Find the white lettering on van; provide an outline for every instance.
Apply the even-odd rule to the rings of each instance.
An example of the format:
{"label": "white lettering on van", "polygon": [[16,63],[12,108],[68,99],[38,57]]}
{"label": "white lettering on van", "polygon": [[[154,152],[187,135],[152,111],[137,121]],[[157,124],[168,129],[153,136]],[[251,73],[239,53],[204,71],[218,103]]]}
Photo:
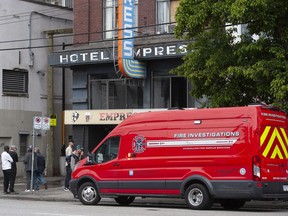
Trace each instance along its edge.
{"label": "white lettering on van", "polygon": [[238,131],[234,132],[208,132],[192,133],[188,133],[187,138],[198,138],[215,137],[236,137],[240,136],[240,132]]}
{"label": "white lettering on van", "polygon": [[262,116],[265,116],[277,118],[286,120],[287,117],[284,115],[280,115],[272,113],[261,113]]}
{"label": "white lettering on van", "polygon": [[180,133],[178,134],[174,134],[174,138],[186,138],[186,133]]}

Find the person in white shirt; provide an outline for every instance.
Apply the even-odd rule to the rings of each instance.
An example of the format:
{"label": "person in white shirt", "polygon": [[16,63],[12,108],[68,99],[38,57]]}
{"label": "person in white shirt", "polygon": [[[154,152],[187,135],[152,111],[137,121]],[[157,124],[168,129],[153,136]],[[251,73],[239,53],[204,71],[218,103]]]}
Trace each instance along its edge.
{"label": "person in white shirt", "polygon": [[11,171],[13,160],[9,153],[9,146],[4,146],[4,150],[2,154],[1,153],[2,169],[4,178],[3,182],[4,194],[9,194],[8,189],[11,176]]}

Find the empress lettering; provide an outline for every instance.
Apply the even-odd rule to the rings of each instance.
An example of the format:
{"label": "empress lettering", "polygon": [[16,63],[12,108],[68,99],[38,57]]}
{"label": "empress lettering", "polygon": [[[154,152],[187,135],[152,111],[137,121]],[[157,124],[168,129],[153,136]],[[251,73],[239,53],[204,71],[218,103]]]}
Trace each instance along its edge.
{"label": "empress lettering", "polygon": [[128,117],[132,115],[132,113],[131,112],[125,113],[120,113],[116,112],[114,113],[100,113],[100,121],[122,121],[126,119]]}

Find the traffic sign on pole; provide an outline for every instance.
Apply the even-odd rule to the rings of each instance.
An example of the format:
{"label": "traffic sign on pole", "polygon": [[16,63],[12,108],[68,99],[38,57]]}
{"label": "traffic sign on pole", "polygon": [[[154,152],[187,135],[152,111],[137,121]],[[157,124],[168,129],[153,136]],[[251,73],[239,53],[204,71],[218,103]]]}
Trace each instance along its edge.
{"label": "traffic sign on pole", "polygon": [[50,128],[50,118],[46,117],[43,117],[42,125],[42,129],[45,130],[49,130]]}
{"label": "traffic sign on pole", "polygon": [[35,116],[33,119],[33,128],[36,130],[50,130],[50,118],[48,117],[43,117]]}
{"label": "traffic sign on pole", "polygon": [[34,129],[38,130],[42,128],[42,118],[38,116],[35,116],[33,120],[33,125]]}

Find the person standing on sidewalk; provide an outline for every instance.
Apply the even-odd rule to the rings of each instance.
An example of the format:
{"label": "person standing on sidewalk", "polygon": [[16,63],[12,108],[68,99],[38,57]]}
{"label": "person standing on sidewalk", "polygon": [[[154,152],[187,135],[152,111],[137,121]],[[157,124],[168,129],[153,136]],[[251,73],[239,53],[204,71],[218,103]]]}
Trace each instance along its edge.
{"label": "person standing on sidewalk", "polygon": [[17,167],[16,163],[18,162],[18,158],[17,149],[15,145],[12,145],[10,148],[10,149],[9,153],[13,160],[12,167],[11,165],[11,170],[10,187],[10,191],[11,193],[15,193],[14,187],[17,173]]}
{"label": "person standing on sidewalk", "polygon": [[3,183],[4,189],[4,194],[9,194],[8,189],[11,176],[11,169],[13,161],[13,160],[9,153],[9,146],[4,146],[4,150],[2,154],[1,153],[2,169],[4,177]]}
{"label": "person standing on sidewalk", "polygon": [[48,187],[48,186],[46,181],[43,176],[44,170],[45,172],[46,164],[45,158],[38,147],[35,147],[35,153],[37,160],[37,170],[35,171],[34,178],[34,188],[35,190],[39,190],[38,180],[44,186],[47,191]]}
{"label": "person standing on sidewalk", "polygon": [[[26,153],[24,157],[24,162],[23,160],[25,167],[26,177],[27,183],[25,192],[30,192],[32,172],[32,150],[32,146],[29,146]],[[33,172],[36,173],[34,172],[38,169],[37,166],[37,159],[36,155],[34,155]],[[35,154],[34,152],[33,153]]]}
{"label": "person standing on sidewalk", "polygon": [[70,165],[72,171],[74,170],[76,163],[80,161],[81,160],[81,156],[83,151],[82,150],[83,148],[79,145],[77,145],[75,150],[72,153]]}
{"label": "person standing on sidewalk", "polygon": [[[71,178],[72,171],[69,161],[66,160],[65,164],[66,166],[66,175],[65,182],[64,191],[69,191],[69,182]],[[65,153],[66,159],[69,158],[73,151],[74,142],[73,141],[69,141],[68,146],[65,150]]]}

